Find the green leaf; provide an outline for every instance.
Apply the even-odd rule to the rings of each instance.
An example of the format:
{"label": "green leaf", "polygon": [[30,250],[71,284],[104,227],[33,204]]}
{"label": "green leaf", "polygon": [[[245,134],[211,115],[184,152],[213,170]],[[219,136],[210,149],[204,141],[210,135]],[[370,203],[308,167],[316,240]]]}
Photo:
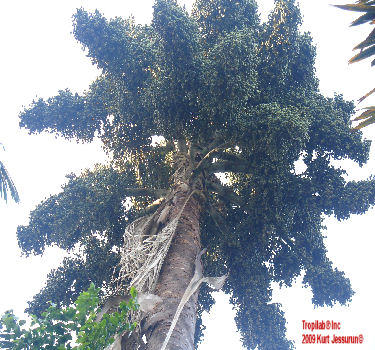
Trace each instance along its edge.
{"label": "green leaf", "polygon": [[137,292],[135,288],[133,287],[131,287],[130,290],[130,295],[134,298],[138,297],[137,296]]}
{"label": "green leaf", "polygon": [[370,57],[375,54],[375,45],[374,45],[362,51],[353,57],[349,60],[349,64],[355,63],[367,58]]}
{"label": "green leaf", "polygon": [[348,4],[346,5],[334,5],[334,6],[345,10],[361,12],[368,12],[375,13],[375,7],[373,6],[366,5],[360,4]]}
{"label": "green leaf", "polygon": [[[23,350],[24,349],[52,349],[64,350],[68,349],[85,350],[100,350],[109,345],[114,335],[122,331],[134,329],[133,325],[127,324],[127,314],[130,308],[128,305],[135,302],[132,296],[128,304],[122,304],[120,307],[120,312],[116,312],[110,315],[106,314],[100,323],[95,322],[96,314],[93,310],[97,310],[99,288],[95,288],[94,284],[91,284],[89,289],[78,297],[74,307],[63,309],[51,306],[43,313],[41,318],[32,315],[32,328],[28,330],[21,329],[21,326],[25,324],[25,320],[18,321],[12,311],[8,311],[2,316],[0,324],[0,330],[5,324],[6,332],[0,332],[0,345],[5,349]],[[72,335],[75,335],[77,346],[71,347]],[[135,290],[132,294],[136,295]]]}
{"label": "green leaf", "polygon": [[375,123],[375,112],[374,115],[370,117],[366,120],[362,122],[353,128],[353,129],[357,130],[362,129],[362,128]]}
{"label": "green leaf", "polygon": [[353,50],[358,49],[362,49],[375,43],[375,29],[373,29],[366,39],[362,42],[353,48]]}
{"label": "green leaf", "polygon": [[[360,103],[375,92],[375,88],[373,89],[367,93],[358,100],[358,103]],[[370,109],[369,107],[368,109]]]}
{"label": "green leaf", "polygon": [[7,194],[9,190],[11,196],[13,200],[17,203],[20,201],[19,195],[15,186],[10,176],[3,163],[0,160],[0,197],[3,197],[6,202],[7,200]]}
{"label": "green leaf", "polygon": [[357,0],[357,3],[368,5],[372,5],[375,4],[375,1],[373,0]]}
{"label": "green leaf", "polygon": [[375,108],[370,108],[368,109],[360,115],[353,120],[356,121],[357,121],[365,119],[375,114]]}
{"label": "green leaf", "polygon": [[375,14],[373,13],[367,13],[361,16],[351,23],[351,26],[355,26],[360,25],[373,20],[375,18]]}

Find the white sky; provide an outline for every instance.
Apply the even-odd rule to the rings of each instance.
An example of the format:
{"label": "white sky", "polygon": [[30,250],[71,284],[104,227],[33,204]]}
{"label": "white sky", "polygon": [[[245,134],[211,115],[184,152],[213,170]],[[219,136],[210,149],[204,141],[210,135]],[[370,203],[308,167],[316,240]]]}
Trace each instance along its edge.
{"label": "white sky", "polygon": [[[13,0],[0,2],[0,26],[1,44],[0,67],[1,72],[0,87],[1,91],[0,140],[6,148],[6,152],[0,151],[0,157],[7,167],[19,191],[22,201],[20,205],[0,203],[0,282],[0,313],[12,307],[20,316],[27,303],[44,283],[48,271],[59,264],[63,253],[56,249],[49,249],[43,257],[20,257],[15,234],[17,225],[27,223],[29,212],[42,200],[59,191],[66,175],[105,160],[99,144],[79,145],[46,134],[29,136],[26,131],[18,129],[18,113],[36,97],[47,97],[55,95],[59,89],[69,88],[73,91],[82,92],[95,77],[97,73],[72,36],[71,17],[77,7],[83,6],[87,10],[98,9],[108,17],[135,15],[136,21],[145,22],[150,19],[152,11],[152,0],[125,1],[75,0],[56,1],[46,0],[21,1]],[[338,223],[332,218],[327,219],[326,243],[332,262],[349,277],[356,292],[350,307],[314,308],[311,303],[311,291],[302,287],[299,279],[291,289],[274,290],[274,300],[282,303],[288,323],[288,337],[295,341],[296,349],[341,349],[340,345],[302,345],[302,321],[331,320],[342,323],[342,330],[335,335],[364,335],[363,345],[345,346],[346,349],[375,349],[375,338],[372,321],[375,310],[373,301],[374,279],[373,275],[375,241],[372,229],[374,210],[362,216],[354,216],[346,222]],[[317,73],[321,82],[321,89],[324,94],[332,96],[335,91],[342,93],[346,99],[357,99],[374,87],[374,73],[369,62],[348,66],[347,61],[352,55],[351,50],[371,29],[368,25],[353,29],[347,26],[356,15],[332,7],[327,3],[340,4],[338,0],[301,0],[300,5],[305,22],[303,29],[311,32],[317,47]],[[217,303],[210,315],[204,316],[207,326],[205,341],[200,345],[199,350],[216,349],[241,349],[239,338],[234,329],[233,313],[224,296],[219,293]],[[343,163],[352,179],[367,178],[371,173],[375,174],[375,155],[373,151],[370,163],[361,170],[351,162]],[[272,7],[272,0],[262,0],[261,10],[264,15]],[[375,138],[375,125],[365,130],[366,138]],[[369,98],[360,107],[375,104]]]}

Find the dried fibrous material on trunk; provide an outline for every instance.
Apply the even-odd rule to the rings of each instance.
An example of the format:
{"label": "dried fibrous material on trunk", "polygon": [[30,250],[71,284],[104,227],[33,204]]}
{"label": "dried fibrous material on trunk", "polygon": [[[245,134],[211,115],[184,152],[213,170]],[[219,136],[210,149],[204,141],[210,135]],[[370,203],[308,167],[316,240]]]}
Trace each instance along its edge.
{"label": "dried fibrous material on trunk", "polygon": [[[137,312],[129,312],[129,322],[136,322],[138,326],[137,330],[139,337],[142,332],[140,328],[140,324],[143,318],[152,311],[155,306],[163,301],[159,296],[152,294],[158,281],[160,271],[172,241],[181,217],[189,200],[194,194],[195,190],[189,192],[176,215],[176,209],[173,206],[173,194],[167,197],[159,208],[154,214],[142,217],[129,224],[125,229],[124,238],[124,245],[121,251],[120,270],[119,278],[115,281],[117,285],[117,292],[125,294],[130,287],[135,287],[138,293],[138,301],[141,309]],[[188,187],[180,184],[175,191],[185,191]],[[127,334],[122,334],[123,339],[131,341]],[[111,349],[117,349],[118,345],[116,341]],[[133,344],[137,349],[139,345],[137,342]],[[174,208],[174,216],[170,211]]]}
{"label": "dried fibrous material on trunk", "polygon": [[173,238],[181,216],[187,202],[193,193],[191,193],[188,197],[176,216],[172,219],[162,228],[154,234],[149,234],[154,227],[149,224],[156,224],[160,222],[160,216],[165,216],[169,206],[164,206],[163,209],[150,216],[142,217],[136,220],[127,227],[124,234],[124,247],[121,252],[120,271],[120,279],[123,281],[130,281],[129,286],[135,287],[138,292],[143,292],[152,293],[158,278],[160,270]]}

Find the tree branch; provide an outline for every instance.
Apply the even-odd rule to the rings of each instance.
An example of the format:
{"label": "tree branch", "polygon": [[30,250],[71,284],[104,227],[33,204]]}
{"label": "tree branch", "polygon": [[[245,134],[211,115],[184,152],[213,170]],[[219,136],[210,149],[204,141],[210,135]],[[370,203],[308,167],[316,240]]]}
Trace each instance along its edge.
{"label": "tree branch", "polygon": [[191,159],[194,160],[197,153],[202,153],[202,148],[197,144],[193,142],[191,142],[189,146],[189,150],[188,152]]}
{"label": "tree branch", "polygon": [[217,162],[210,164],[206,169],[207,171],[211,173],[228,172],[246,172],[249,168],[248,164],[242,161],[235,162],[231,161],[217,161]]}
{"label": "tree branch", "polygon": [[224,172],[248,172],[251,167],[252,167],[253,163],[253,159],[245,159],[235,154],[226,152],[221,152],[216,155],[220,160],[214,163],[209,164],[206,170],[211,173]]}
{"label": "tree branch", "polygon": [[222,235],[227,236],[228,230],[226,223],[219,211],[210,203],[208,205],[208,211],[212,220],[222,234]]}
{"label": "tree branch", "polygon": [[232,190],[229,187],[218,184],[211,181],[207,181],[206,184],[208,190],[216,193],[223,198],[232,202],[238,205],[242,205],[243,201],[241,197],[239,196]]}
{"label": "tree branch", "polygon": [[217,152],[230,144],[228,142],[220,145],[215,148],[211,149],[198,164],[192,173],[192,178],[195,178],[201,171],[203,169],[209,165],[215,155],[219,153]]}
{"label": "tree branch", "polygon": [[156,197],[158,198],[163,197],[167,194],[167,190],[163,189],[159,189],[141,188],[125,188],[125,191],[126,195],[131,196],[149,196]]}
{"label": "tree branch", "polygon": [[211,151],[211,150],[215,149],[221,144],[222,144],[224,139],[222,135],[216,130],[212,138],[212,142],[209,143],[207,147],[206,147],[202,150],[202,154],[205,155]]}

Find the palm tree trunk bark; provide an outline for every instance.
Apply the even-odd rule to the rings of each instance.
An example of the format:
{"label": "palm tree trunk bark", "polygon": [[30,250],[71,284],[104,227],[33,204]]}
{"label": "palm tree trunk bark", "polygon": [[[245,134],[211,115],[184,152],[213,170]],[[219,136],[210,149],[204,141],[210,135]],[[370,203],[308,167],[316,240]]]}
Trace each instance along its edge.
{"label": "palm tree trunk bark", "polygon": [[[196,257],[200,250],[200,234],[199,223],[201,207],[197,196],[192,195],[188,200],[191,190],[184,184],[177,187],[172,198],[174,206],[170,213],[170,218],[175,217],[188,199],[176,230],[172,243],[162,267],[157,285],[154,293],[162,298],[163,302],[153,311],[155,311],[145,322],[144,328],[147,340],[146,350],[160,350],[167,334],[174,315],[181,299],[194,274],[195,262]],[[168,343],[167,349],[174,350],[194,350],[194,336],[197,313],[197,308],[198,290],[189,300],[182,311],[176,326]]]}

